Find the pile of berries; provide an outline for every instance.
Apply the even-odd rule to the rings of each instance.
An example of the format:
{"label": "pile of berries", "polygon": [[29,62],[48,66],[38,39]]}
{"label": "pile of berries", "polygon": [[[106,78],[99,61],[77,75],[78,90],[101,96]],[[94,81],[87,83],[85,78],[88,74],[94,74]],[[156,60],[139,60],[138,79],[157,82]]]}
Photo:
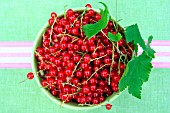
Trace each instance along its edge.
{"label": "pile of berries", "polygon": [[[118,25],[118,31],[116,31],[115,26],[116,23],[110,20],[107,26],[102,31],[95,35],[90,39],[85,36],[82,26],[88,24],[92,24],[98,21],[102,18],[100,14],[95,12],[92,8],[90,4],[87,4],[88,9],[85,11],[78,11],[74,12],[72,9],[68,9],[64,15],[58,18],[55,12],[51,12],[51,17],[48,22],[49,22],[49,26],[46,31],[42,37],[42,46],[36,48],[35,55],[38,63],[37,67],[39,71],[38,74],[41,78],[41,82],[42,86],[50,91],[52,95],[58,98],[65,103],[74,102],[83,105],[95,105],[105,101],[106,98],[114,93],[119,91],[118,86],[120,80],[125,69],[127,62],[131,59],[134,48],[132,44],[125,41],[124,36],[123,29]],[[118,42],[112,42],[107,38],[108,32],[115,34],[118,32],[122,34],[123,38]],[[111,105],[109,103],[106,107],[111,110]]]}

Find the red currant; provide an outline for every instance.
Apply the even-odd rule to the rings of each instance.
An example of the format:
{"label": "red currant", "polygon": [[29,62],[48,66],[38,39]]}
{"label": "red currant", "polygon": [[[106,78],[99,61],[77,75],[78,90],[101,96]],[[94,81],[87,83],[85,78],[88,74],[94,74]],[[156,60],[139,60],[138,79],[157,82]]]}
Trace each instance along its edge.
{"label": "red currant", "polygon": [[31,72],[30,71],[27,75],[27,78],[30,80],[34,78],[34,74]]}
{"label": "red currant", "polygon": [[106,109],[109,110],[113,107],[112,106],[111,104],[106,104]]}

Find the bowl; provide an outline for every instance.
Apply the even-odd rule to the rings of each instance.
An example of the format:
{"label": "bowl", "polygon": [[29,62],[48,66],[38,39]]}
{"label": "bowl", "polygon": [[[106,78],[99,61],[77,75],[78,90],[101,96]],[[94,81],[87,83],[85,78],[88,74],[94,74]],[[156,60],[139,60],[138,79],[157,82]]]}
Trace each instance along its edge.
{"label": "bowl", "polygon": [[[103,106],[101,105],[106,105],[104,104],[109,103],[115,100],[120,94],[120,92],[115,92],[110,96],[105,99],[105,101],[99,104],[91,106],[78,106],[78,104],[73,102],[66,103],[62,103],[62,101],[53,96],[47,89],[44,88],[43,89],[40,81],[42,79],[37,75],[38,76],[35,76],[36,81],[41,90],[43,91],[45,95],[58,105],[61,105],[61,102],[63,107],[72,109],[77,110],[84,110],[93,109]],[[47,23],[41,28],[41,29],[36,37],[34,41],[34,43],[32,51],[32,69],[34,73],[38,72],[37,64],[37,60],[34,55],[34,53],[37,47],[41,46],[42,44],[42,37],[47,28],[50,26],[47,21]],[[81,11],[85,10],[85,7],[82,7],[73,9],[75,11]],[[93,8],[94,11],[98,13],[101,11],[97,9],[95,9]],[[58,17],[60,17],[64,15],[65,14],[62,14],[58,15]],[[115,20],[113,19],[112,19],[113,21]]]}

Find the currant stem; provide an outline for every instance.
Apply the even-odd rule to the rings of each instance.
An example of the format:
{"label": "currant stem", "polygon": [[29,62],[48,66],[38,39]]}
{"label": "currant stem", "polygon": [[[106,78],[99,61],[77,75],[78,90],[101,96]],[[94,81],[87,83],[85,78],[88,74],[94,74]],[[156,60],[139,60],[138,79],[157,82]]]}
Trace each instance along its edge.
{"label": "currant stem", "polygon": [[[120,51],[118,47],[113,43],[112,43],[114,47],[116,47],[118,53],[120,53]],[[107,37],[109,39],[107,35],[103,32],[103,30],[100,31],[104,34],[102,35],[106,35],[104,36]],[[111,40],[110,39],[110,41],[111,41]]]}
{"label": "currant stem", "polygon": [[[102,66],[93,73],[86,81],[86,82],[90,80],[99,70],[108,65],[110,64],[106,64]],[[83,83],[82,82],[82,84],[83,84]]]}
{"label": "currant stem", "polygon": [[28,79],[24,79],[23,81],[19,82],[19,84],[24,82]]}
{"label": "currant stem", "polygon": [[61,49],[56,52],[51,54],[51,55],[55,56],[57,53],[63,51]]}
{"label": "currant stem", "polygon": [[66,7],[69,5],[65,5],[64,8],[64,19],[66,19]]}
{"label": "currant stem", "polygon": [[66,101],[61,101],[60,107],[62,107],[62,106],[65,102]]}
{"label": "currant stem", "polygon": [[71,77],[73,77],[74,72],[76,71],[77,67],[83,58],[85,54],[86,53],[84,53],[77,64],[72,73]]}
{"label": "currant stem", "polygon": [[77,51],[76,52],[76,53],[84,55],[83,54],[85,53]]}
{"label": "currant stem", "polygon": [[74,40],[70,43],[73,43],[78,40],[78,38]]}
{"label": "currant stem", "polygon": [[50,36],[50,41],[49,46],[51,46],[52,42],[52,37],[51,39],[53,30],[54,25],[56,22],[57,16],[56,18],[55,16],[54,21],[51,27]]}
{"label": "currant stem", "polygon": [[127,44],[127,45],[130,49],[132,53],[132,58],[136,55],[137,56],[137,54],[136,54],[135,53],[131,47],[130,47],[128,43]]}
{"label": "currant stem", "polygon": [[79,90],[78,92],[70,94],[66,94],[62,96],[72,96],[79,93]]}
{"label": "currant stem", "polygon": [[108,55],[106,53],[106,55],[93,59],[89,60],[92,61],[97,60],[106,56]]}
{"label": "currant stem", "polygon": [[81,24],[80,29],[81,35],[83,31],[82,29],[82,25],[83,15],[86,13],[87,9],[88,8],[86,8],[81,15],[80,22]]}
{"label": "currant stem", "polygon": [[68,36],[72,38],[79,39],[78,37],[67,34],[60,34],[58,35],[57,36],[57,37],[64,36]]}
{"label": "currant stem", "polygon": [[[112,70],[112,68],[114,61],[114,46],[112,46],[112,60],[110,68],[110,72],[108,80],[108,85],[110,85],[110,78]],[[113,45],[113,42],[112,43]]]}
{"label": "currant stem", "polygon": [[121,54],[118,62],[118,74],[120,74],[120,61],[122,56]]}
{"label": "currant stem", "polygon": [[80,15],[74,20],[73,24],[71,24],[71,27],[73,27],[75,23],[78,19],[78,18],[84,16],[82,14]]}
{"label": "currant stem", "polygon": [[39,55],[37,56],[40,57],[42,56],[36,51],[35,50],[35,54]]}
{"label": "currant stem", "polygon": [[48,85],[44,87],[43,86],[39,88],[48,88],[49,85]]}
{"label": "currant stem", "polygon": [[66,32],[66,28],[64,32],[63,31],[64,35],[63,33],[61,40],[60,41],[60,44],[63,40]]}
{"label": "currant stem", "polygon": [[73,84],[65,82],[66,83],[62,83],[62,85],[66,85],[66,84],[77,88],[79,90],[83,88],[78,87]]}
{"label": "currant stem", "polygon": [[95,48],[94,52],[96,52],[96,51],[98,48],[99,41],[97,44],[96,50]]}

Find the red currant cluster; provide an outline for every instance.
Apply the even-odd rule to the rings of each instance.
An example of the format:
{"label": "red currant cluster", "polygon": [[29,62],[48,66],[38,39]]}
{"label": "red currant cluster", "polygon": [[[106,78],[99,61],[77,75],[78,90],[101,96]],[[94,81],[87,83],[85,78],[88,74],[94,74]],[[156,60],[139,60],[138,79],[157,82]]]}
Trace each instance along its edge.
{"label": "red currant cluster", "polygon": [[[35,52],[35,56],[38,61],[38,70],[44,73],[38,73],[41,78],[41,82],[42,86],[50,91],[52,95],[57,97],[61,99],[65,103],[71,102],[76,102],[79,104],[98,104],[104,101],[109,96],[118,91],[118,84],[126,66],[127,62],[131,59],[132,55],[133,48],[132,44],[126,42],[123,37],[118,43],[109,42],[111,41],[107,38],[108,32],[115,34],[118,32],[124,35],[120,25],[117,32],[114,26],[116,23],[110,20],[105,28],[100,32],[94,36],[89,40],[85,35],[82,26],[88,24],[92,24],[98,21],[102,18],[100,14],[95,12],[92,8],[90,4],[87,4],[88,9],[84,11],[78,11],[74,12],[72,9],[68,9],[65,15],[57,18],[57,14],[54,12],[51,13],[51,17],[48,21],[50,25],[42,37],[42,46],[37,48]],[[108,109],[111,109],[111,105],[108,103]]]}

